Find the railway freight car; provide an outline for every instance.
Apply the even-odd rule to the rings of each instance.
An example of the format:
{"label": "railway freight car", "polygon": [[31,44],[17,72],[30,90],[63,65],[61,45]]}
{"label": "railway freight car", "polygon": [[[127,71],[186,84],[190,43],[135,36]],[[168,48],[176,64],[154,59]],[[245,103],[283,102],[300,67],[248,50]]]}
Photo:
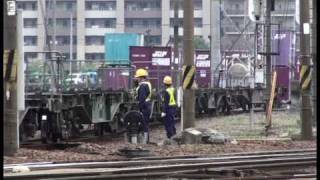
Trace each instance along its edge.
{"label": "railway freight car", "polygon": [[[64,140],[77,135],[86,126],[94,125],[94,130],[97,135],[102,135],[106,132],[116,133],[123,131],[125,127],[124,118],[126,113],[137,109],[137,104],[135,100],[135,94],[133,90],[135,85],[133,77],[134,71],[138,68],[144,68],[148,69],[153,88],[151,120],[160,120],[161,104],[160,93],[163,88],[161,81],[166,74],[175,77],[177,73],[181,73],[181,64],[178,64],[179,70],[173,70],[172,51],[170,47],[147,47],[131,46],[126,57],[113,57],[96,71],[98,72],[97,84],[93,90],[81,89],[64,91],[58,88],[58,91],[50,91],[55,87],[45,88],[43,86],[35,92],[26,92],[26,110],[20,117],[20,138],[24,139],[33,136],[37,130],[40,130],[43,142]],[[258,74],[262,77],[255,77],[254,88],[249,88],[253,79],[249,78],[253,68],[255,59],[245,52],[225,52],[221,63],[220,74],[220,86],[214,86],[213,88],[209,82],[211,75],[210,52],[207,50],[195,50],[196,80],[198,87],[195,92],[196,96],[196,104],[195,102],[196,115],[218,113],[229,113],[233,110],[240,109],[247,111],[253,106],[264,106],[265,102],[263,98],[263,94],[264,88],[256,83],[259,78],[259,84],[263,83],[263,74]],[[287,77],[288,70],[284,67],[276,64],[274,67],[279,73],[278,77]],[[278,79],[278,86],[282,85],[282,81]],[[291,90],[288,87],[286,91],[281,92],[287,92]],[[283,85],[287,86],[286,79]],[[50,75],[50,78],[55,78],[55,76]],[[282,94],[279,90],[278,95]],[[289,96],[283,96],[284,99]]]}

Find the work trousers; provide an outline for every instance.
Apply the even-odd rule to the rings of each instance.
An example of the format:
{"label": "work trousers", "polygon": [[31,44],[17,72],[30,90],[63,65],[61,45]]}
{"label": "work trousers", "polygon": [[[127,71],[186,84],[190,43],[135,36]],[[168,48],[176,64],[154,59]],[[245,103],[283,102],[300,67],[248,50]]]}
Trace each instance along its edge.
{"label": "work trousers", "polygon": [[174,117],[176,112],[176,108],[174,107],[169,107],[164,118],[164,122],[167,138],[170,138],[176,134],[176,131]]}
{"label": "work trousers", "polygon": [[144,132],[148,133],[149,129],[149,122],[151,111],[151,103],[149,102],[144,102],[144,103],[139,105],[140,112],[142,113],[144,118],[143,119],[143,128]]}

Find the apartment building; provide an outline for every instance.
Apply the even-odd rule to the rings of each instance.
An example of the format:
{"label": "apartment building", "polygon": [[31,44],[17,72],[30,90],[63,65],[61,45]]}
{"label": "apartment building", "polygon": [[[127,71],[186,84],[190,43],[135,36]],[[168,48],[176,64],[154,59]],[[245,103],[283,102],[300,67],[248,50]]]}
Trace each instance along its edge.
{"label": "apartment building", "polygon": [[[69,59],[72,50],[72,58],[80,60],[87,59],[93,59],[100,60],[104,58],[104,33],[123,32],[140,33],[145,35],[145,45],[167,45],[173,37],[173,0],[17,0],[18,4],[18,8],[23,9],[24,27],[23,31],[24,35],[24,43],[25,59],[38,57],[35,52],[52,49],[62,52]],[[249,20],[248,13],[248,0],[221,0],[221,46],[222,50],[227,49],[231,47],[235,49],[252,49],[254,37],[254,23]],[[202,38],[210,45],[210,0],[194,0],[194,35]],[[276,0],[272,14],[272,23],[280,23],[283,29],[295,30],[295,0]],[[183,36],[183,12],[182,3],[179,6],[179,19],[180,23],[179,32],[179,36]],[[235,41],[239,38],[240,34],[243,34],[237,44],[233,45]],[[69,46],[72,40],[72,47]]]}

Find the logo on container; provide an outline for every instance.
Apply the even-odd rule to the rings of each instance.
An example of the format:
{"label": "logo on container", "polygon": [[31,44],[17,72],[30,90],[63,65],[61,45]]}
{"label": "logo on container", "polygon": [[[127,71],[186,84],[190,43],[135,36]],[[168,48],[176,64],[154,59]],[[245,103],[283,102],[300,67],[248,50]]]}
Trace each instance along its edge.
{"label": "logo on container", "polygon": [[286,34],[275,34],[274,39],[280,39],[280,40],[285,38],[286,36]]}
{"label": "logo on container", "polygon": [[196,62],[196,67],[210,67],[210,61],[206,60],[205,61],[201,60]]}
{"label": "logo on container", "polygon": [[197,60],[205,60],[209,59],[209,55],[207,54],[198,54],[196,57]]}
{"label": "logo on container", "polygon": [[146,54],[132,54],[132,57],[146,57]]}
{"label": "logo on container", "polygon": [[152,55],[152,57],[157,57],[161,58],[166,56],[168,53],[167,51],[155,51]]}

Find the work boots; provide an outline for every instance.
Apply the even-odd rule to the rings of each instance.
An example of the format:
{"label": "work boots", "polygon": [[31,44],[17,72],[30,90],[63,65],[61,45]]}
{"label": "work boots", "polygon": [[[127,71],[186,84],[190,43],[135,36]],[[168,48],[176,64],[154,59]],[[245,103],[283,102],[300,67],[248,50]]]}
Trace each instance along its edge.
{"label": "work boots", "polygon": [[146,144],[149,143],[149,134],[146,132],[144,132],[142,142],[142,144]]}

